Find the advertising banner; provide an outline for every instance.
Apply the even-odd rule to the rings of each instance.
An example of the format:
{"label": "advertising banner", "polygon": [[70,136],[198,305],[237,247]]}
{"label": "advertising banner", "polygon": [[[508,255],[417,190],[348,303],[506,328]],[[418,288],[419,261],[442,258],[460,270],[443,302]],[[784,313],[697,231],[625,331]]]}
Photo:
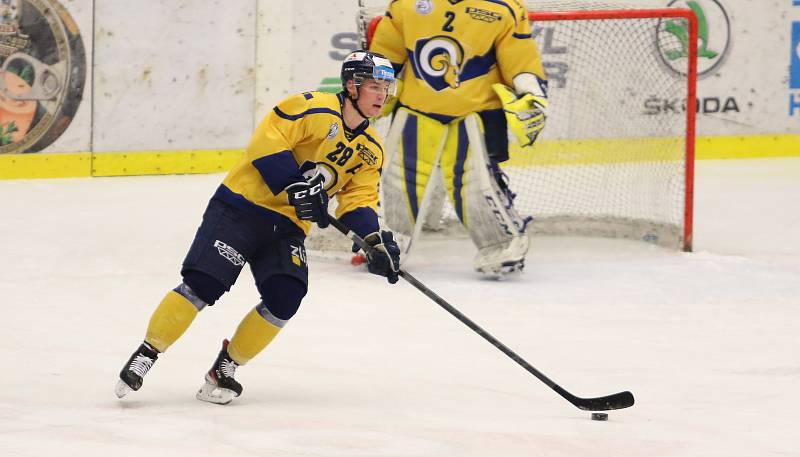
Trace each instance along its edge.
{"label": "advertising banner", "polygon": [[[85,1],[83,5],[71,4],[80,16],[80,22],[57,0],[14,0],[0,2],[0,154],[35,152],[64,148],[88,148],[89,124],[88,110],[80,122],[73,122],[82,104],[87,103],[84,96],[89,65],[84,30],[91,32],[91,25],[85,21],[91,14],[91,1]],[[49,149],[71,126],[73,130],[60,143]]]}
{"label": "advertising banner", "polygon": [[[795,118],[800,117],[800,21],[794,21],[792,25],[790,53],[790,69],[789,86],[792,91],[789,95],[789,116]],[[798,0],[794,3],[798,6]]]}
{"label": "advertising banner", "polygon": [[[95,2],[91,0],[0,0],[0,158],[33,153],[75,153],[88,174],[191,172],[224,169],[213,156],[200,167],[196,151],[211,151],[230,163],[247,143],[254,127],[277,102],[291,93],[312,89],[335,92],[340,90],[339,69],[344,56],[359,46],[356,21],[358,0],[293,1],[261,0],[144,0],[140,2]],[[630,63],[632,56],[677,82],[684,78],[689,46],[686,21],[663,20],[640,32],[645,39],[622,55],[597,52],[609,65],[603,69],[591,62],[595,79],[613,81],[627,90],[613,101],[626,113],[621,125],[635,137],[641,126],[662,123],[676,125],[688,110],[696,110],[698,143],[701,153],[712,138],[731,138],[724,148],[739,144],[745,149],[793,156],[800,130],[800,0],[626,0],[641,7],[679,7],[693,10],[699,25],[697,103],[692,107],[680,90],[654,92]],[[576,76],[576,68],[589,60],[574,53],[568,37],[551,31],[546,24],[532,24],[554,91],[571,83],[589,93],[597,91]],[[580,110],[580,99],[563,96],[553,100],[552,115],[546,134],[553,138],[570,138],[570,126],[558,121],[560,109]],[[15,159],[0,161],[0,178],[27,176],[40,165]],[[111,164],[111,155],[127,151],[152,153],[150,165],[134,164],[129,156]],[[192,162],[184,166],[161,164],[163,152],[178,151]],[[629,38],[612,30],[598,39],[620,42]],[[608,135],[610,131],[598,122],[588,134]],[[54,169],[45,176],[58,176],[60,165],[48,164]]]}

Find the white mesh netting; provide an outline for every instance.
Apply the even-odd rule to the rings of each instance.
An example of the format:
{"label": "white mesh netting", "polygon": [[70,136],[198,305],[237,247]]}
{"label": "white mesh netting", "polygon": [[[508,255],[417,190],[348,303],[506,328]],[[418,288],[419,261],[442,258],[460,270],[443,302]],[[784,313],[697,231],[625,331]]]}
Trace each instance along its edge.
{"label": "white mesh netting", "polygon": [[[550,83],[550,104],[546,129],[533,151],[525,152],[512,149],[511,160],[502,166],[511,178],[511,187],[518,195],[515,205],[521,214],[534,216],[533,234],[568,234],[633,238],[680,249],[690,247],[684,238],[686,198],[688,58],[674,57],[668,62],[661,51],[685,49],[687,45],[677,31],[689,29],[682,18],[623,19],[615,16],[594,20],[542,20],[536,13],[547,11],[604,11],[626,9],[663,8],[663,2],[651,1],[622,2],[528,1],[534,33]],[[314,234],[307,243],[311,251],[340,251],[349,244],[338,237],[324,237]],[[366,19],[382,13],[384,5],[367,3],[363,11]],[[446,207],[443,216],[447,228],[455,218],[452,209]]]}

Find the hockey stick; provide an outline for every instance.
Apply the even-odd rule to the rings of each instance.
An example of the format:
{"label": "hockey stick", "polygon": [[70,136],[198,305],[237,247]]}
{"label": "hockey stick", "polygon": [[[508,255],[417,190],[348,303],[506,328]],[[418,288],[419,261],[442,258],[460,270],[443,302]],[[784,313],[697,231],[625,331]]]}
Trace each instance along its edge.
{"label": "hockey stick", "polygon": [[[606,396],[593,398],[583,398],[575,396],[566,390],[532,366],[520,356],[502,343],[419,281],[406,271],[401,268],[398,275],[405,280],[494,346],[541,381],[579,409],[589,411],[603,411],[627,408],[634,404],[634,397],[631,392],[626,391]],[[368,244],[360,237],[348,229],[341,221],[329,215],[330,224],[349,238],[366,253],[375,249]]]}
{"label": "hockey stick", "polygon": [[357,21],[357,31],[359,42],[360,49],[368,49],[367,36],[368,32],[367,32],[369,20],[366,16],[365,6],[365,0],[358,0],[358,13],[356,21]]}

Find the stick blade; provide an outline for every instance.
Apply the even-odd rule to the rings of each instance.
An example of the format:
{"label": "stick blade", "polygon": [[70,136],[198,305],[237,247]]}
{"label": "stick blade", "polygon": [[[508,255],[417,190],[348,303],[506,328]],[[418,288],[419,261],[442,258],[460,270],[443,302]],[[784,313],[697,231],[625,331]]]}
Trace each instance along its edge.
{"label": "stick blade", "polygon": [[622,409],[630,407],[635,403],[634,397],[632,393],[628,391],[626,391],[613,394],[608,396],[592,398],[576,398],[572,403],[580,409],[588,411],[605,411]]}

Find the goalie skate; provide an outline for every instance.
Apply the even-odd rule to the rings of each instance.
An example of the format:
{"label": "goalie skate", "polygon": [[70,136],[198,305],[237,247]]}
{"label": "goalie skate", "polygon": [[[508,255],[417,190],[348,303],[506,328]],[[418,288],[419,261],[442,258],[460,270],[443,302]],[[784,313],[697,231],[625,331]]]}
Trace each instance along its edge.
{"label": "goalie skate", "polygon": [[242,386],[234,378],[235,371],[239,364],[233,361],[227,351],[229,341],[224,339],[222,348],[213,366],[205,375],[205,384],[197,391],[196,398],[199,400],[222,405],[228,404],[242,393]]}
{"label": "goalie skate", "polygon": [[521,274],[524,268],[524,258],[528,249],[529,241],[528,237],[524,234],[521,236],[515,236],[508,245],[499,248],[491,247],[481,249],[476,256],[473,262],[475,270],[489,277],[497,279],[504,279],[511,275]]}

